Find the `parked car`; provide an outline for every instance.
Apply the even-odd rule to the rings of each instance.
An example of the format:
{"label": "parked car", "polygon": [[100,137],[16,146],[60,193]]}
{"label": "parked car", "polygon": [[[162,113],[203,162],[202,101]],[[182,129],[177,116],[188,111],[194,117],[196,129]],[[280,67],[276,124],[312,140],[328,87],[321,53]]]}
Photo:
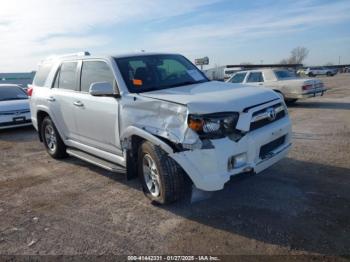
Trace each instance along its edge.
{"label": "parked car", "polygon": [[305,74],[306,68],[301,68],[297,70],[296,73],[297,76],[306,76],[306,72]]}
{"label": "parked car", "polygon": [[31,125],[31,118],[29,106],[28,97],[26,93],[20,86],[13,84],[0,84],[0,129],[10,128]]}
{"label": "parked car", "polygon": [[319,75],[322,75],[333,76],[337,74],[337,69],[322,67],[308,67],[310,68],[306,68],[304,72],[307,76],[311,77]]}
{"label": "parked car", "polygon": [[227,67],[225,68],[224,69],[224,81],[225,81],[230,78],[233,74],[242,70],[242,68],[240,67]]}
{"label": "parked car", "polygon": [[298,99],[302,99],[317,96],[322,96],[326,91],[323,82],[317,79],[305,79],[297,77],[294,72],[288,70],[282,69],[259,69],[261,70],[242,71],[233,75],[227,82],[233,83],[237,83],[251,86],[252,85],[260,86],[269,88],[281,94],[287,103],[292,103],[297,101]]}
{"label": "parked car", "polygon": [[125,167],[127,179],[139,175],[145,195],[153,201],[160,203],[168,203],[179,199],[182,195],[186,175],[192,182],[196,188],[207,191],[221,190],[230,177],[240,173],[251,172],[259,173],[287,155],[291,145],[291,125],[286,106],[280,96],[271,90],[252,87],[235,86],[224,82],[209,81],[203,73],[185,57],[175,54],[140,53],[106,57],[80,54],[47,59],[41,65],[29,90],[32,120],[47,151],[53,158],[64,158],[68,154],[82,159],[111,171],[119,172]]}

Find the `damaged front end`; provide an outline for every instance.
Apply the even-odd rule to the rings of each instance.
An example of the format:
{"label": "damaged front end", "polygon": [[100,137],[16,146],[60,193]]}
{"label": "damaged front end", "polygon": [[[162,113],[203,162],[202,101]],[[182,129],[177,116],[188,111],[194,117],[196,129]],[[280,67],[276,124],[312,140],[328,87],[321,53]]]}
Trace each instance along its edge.
{"label": "damaged front end", "polygon": [[[191,179],[197,188],[206,191],[213,191],[222,189],[231,176],[241,173],[252,171],[258,173],[280,160],[287,154],[291,144],[291,126],[286,107],[280,99],[275,99],[239,110],[208,113],[198,113],[193,104],[186,105],[142,96],[132,96],[121,105],[121,130],[125,131],[121,136],[126,142],[137,130],[142,138],[142,131],[146,139],[162,147],[183,169]],[[280,114],[277,120],[270,117],[271,110],[276,114]],[[282,109],[284,113],[280,115]]]}

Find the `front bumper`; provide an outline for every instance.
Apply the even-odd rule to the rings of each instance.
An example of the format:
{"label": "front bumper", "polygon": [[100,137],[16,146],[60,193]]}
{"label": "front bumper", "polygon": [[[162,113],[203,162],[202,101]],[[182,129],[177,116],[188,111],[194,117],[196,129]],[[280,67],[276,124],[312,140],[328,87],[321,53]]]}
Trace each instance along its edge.
{"label": "front bumper", "polygon": [[[288,154],[291,146],[291,124],[288,116],[256,130],[249,132],[236,143],[228,138],[216,140],[211,140],[214,147],[213,149],[204,149],[180,152],[176,153],[170,155],[185,171],[190,177],[197,188],[208,191],[213,191],[222,189],[231,176],[251,170],[257,173],[262,171],[280,160]],[[285,136],[284,142],[270,153],[268,158],[261,159],[259,155],[261,147],[274,140],[283,136]],[[244,153],[246,154],[246,164],[238,168],[228,169],[228,162],[231,157]]]}
{"label": "front bumper", "polygon": [[23,113],[25,114],[11,115],[1,115],[0,118],[0,129],[4,129],[17,127],[28,126],[32,125],[30,113]]}

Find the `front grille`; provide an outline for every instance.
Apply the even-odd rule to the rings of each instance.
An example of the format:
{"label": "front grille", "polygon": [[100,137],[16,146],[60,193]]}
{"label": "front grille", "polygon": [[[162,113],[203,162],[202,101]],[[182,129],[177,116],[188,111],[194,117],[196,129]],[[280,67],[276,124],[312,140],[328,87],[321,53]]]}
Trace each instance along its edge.
{"label": "front grille", "polygon": [[[251,122],[250,127],[250,131],[256,130],[257,129],[274,122],[284,117],[286,114],[285,110],[283,108],[283,110],[277,113],[275,118],[274,119],[264,118],[260,120],[254,121],[256,122]],[[256,112],[253,113],[253,118],[261,114],[264,114],[268,109],[273,107],[274,109],[279,108],[284,106],[280,103],[271,107],[265,108]]]}
{"label": "front grille", "polygon": [[250,128],[251,131],[255,130],[269,124],[278,120],[284,117],[286,112],[282,111],[277,114],[275,119],[271,121],[272,120],[267,119],[263,119],[259,121],[251,123]]}
{"label": "front grille", "polygon": [[260,151],[259,155],[260,159],[264,159],[268,157],[270,153],[279,147],[284,144],[286,136],[283,136],[270,142],[264,145],[260,148]]}
{"label": "front grille", "polygon": [[26,120],[22,121],[18,121],[14,122],[15,121],[9,122],[0,123],[0,127],[3,127],[15,125],[19,125],[29,123],[31,123],[31,120]]}

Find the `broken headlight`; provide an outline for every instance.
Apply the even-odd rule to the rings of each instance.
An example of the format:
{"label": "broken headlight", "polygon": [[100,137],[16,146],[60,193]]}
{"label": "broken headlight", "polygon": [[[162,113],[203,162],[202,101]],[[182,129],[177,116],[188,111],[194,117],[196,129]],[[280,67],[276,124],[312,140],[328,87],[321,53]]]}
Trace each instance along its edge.
{"label": "broken headlight", "polygon": [[239,117],[239,113],[235,112],[229,112],[225,113],[220,113],[200,115],[189,115],[188,120],[188,125],[192,130],[196,131],[200,138],[216,139],[225,137],[236,132],[236,125]]}

